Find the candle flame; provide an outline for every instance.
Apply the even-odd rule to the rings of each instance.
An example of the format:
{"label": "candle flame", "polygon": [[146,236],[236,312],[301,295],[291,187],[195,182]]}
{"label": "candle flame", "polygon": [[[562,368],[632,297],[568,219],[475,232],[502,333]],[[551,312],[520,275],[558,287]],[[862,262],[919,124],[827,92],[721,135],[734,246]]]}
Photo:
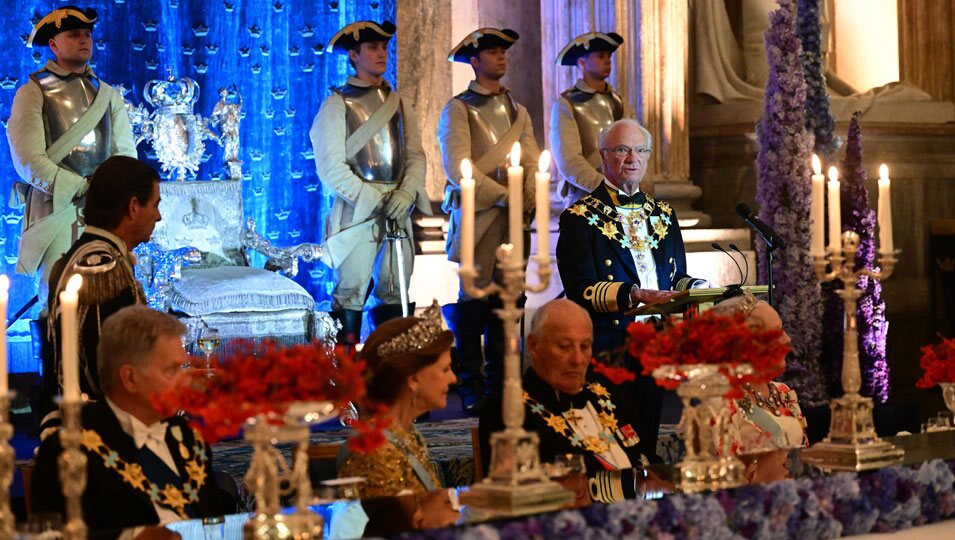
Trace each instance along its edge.
{"label": "candle flame", "polygon": [[829,180],[834,182],[838,182],[839,178],[839,174],[838,170],[835,166],[831,166],[828,171],[828,176]]}
{"label": "candle flame", "polygon": [[888,180],[889,179],[888,174],[888,169],[887,165],[884,163],[882,164],[881,164],[879,169],[880,179]]}
{"label": "candle flame", "polygon": [[461,175],[462,179],[471,179],[473,174],[471,161],[466,158],[461,161]]}
{"label": "candle flame", "polygon": [[9,287],[9,279],[6,275],[0,274],[0,295],[6,295]]}
{"label": "candle flame", "polygon": [[521,161],[521,148],[519,142],[515,142],[512,147],[510,154],[510,162],[512,167],[516,167],[520,165]]}
{"label": "candle flame", "polygon": [[68,281],[65,289],[67,293],[73,294],[77,294],[78,290],[81,288],[83,280],[81,274],[73,274]]}
{"label": "candle flame", "polygon": [[551,154],[549,150],[545,149],[540,155],[539,164],[539,172],[548,172],[550,165],[551,158]]}
{"label": "candle flame", "polygon": [[816,154],[813,154],[811,159],[812,163],[813,175],[820,175],[822,169],[821,162],[819,158]]}

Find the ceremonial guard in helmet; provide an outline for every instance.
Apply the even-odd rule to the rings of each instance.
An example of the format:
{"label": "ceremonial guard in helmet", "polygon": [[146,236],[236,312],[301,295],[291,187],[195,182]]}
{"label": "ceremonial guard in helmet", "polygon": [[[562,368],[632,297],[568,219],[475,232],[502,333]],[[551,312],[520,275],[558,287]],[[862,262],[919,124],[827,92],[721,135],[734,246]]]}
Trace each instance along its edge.
{"label": "ceremonial guard in helmet", "polygon": [[341,341],[354,344],[360,340],[362,315],[372,281],[377,305],[369,311],[375,325],[402,314],[402,291],[407,291],[413,264],[414,250],[410,214],[415,205],[424,213],[430,214],[430,203],[425,190],[426,164],[416,117],[409,100],[403,97],[383,79],[388,59],[388,42],[395,33],[395,25],[387,20],[381,23],[362,21],[347,25],[332,37],[325,50],[347,55],[355,72],[323,102],[310,131],[318,173],[323,186],[334,194],[334,202],[326,224],[326,237],[321,259],[338,273],[333,293],[333,315],[342,322]]}
{"label": "ceremonial guard in helmet", "polygon": [[[520,37],[511,29],[482,28],[471,33],[450,52],[448,60],[471,64],[476,76],[466,90],[450,100],[442,111],[437,133],[448,183],[443,209],[451,216],[446,248],[449,260],[460,263],[460,231],[461,215],[459,199],[462,160],[466,158],[472,162],[475,185],[475,263],[479,275],[475,281],[477,286],[488,286],[495,270],[496,248],[508,239],[507,209],[508,205],[507,171],[508,155],[515,141],[521,143],[521,162],[525,173],[523,199],[525,223],[532,217],[534,202],[534,177],[539,153],[530,118],[525,107],[516,102],[500,81],[507,71],[507,50]],[[503,376],[503,326],[493,310],[501,306],[498,299],[472,299],[462,288],[457,303],[444,306],[444,314],[455,337],[454,367],[461,382],[459,389],[466,411],[477,413],[486,395],[499,390]]]}
{"label": "ceremonial guard in helmet", "polygon": [[14,185],[14,195],[21,204],[25,204],[22,235],[20,241],[17,272],[31,275],[41,270],[39,301],[44,306],[48,280],[53,263],[66,252],[82,232],[81,214],[89,178],[98,166],[110,156],[119,155],[136,157],[135,143],[122,96],[112,87],[99,79],[89,66],[93,48],[91,33],[97,19],[96,10],[65,6],[49,13],[36,24],[27,42],[28,47],[49,47],[55,57],[18,89],[12,105],[7,131],[11,154],[20,182]]}
{"label": "ceremonial guard in helmet", "polygon": [[565,206],[569,206],[601,185],[605,178],[601,170],[601,158],[598,146],[598,134],[615,121],[624,118],[635,119],[635,111],[606,81],[611,72],[611,56],[624,41],[620,34],[591,32],[576,37],[563,48],[556,58],[556,64],[564,66],[576,66],[580,69],[581,77],[574,86],[561,94],[553,104],[550,128],[550,140],[560,177],[558,192]]}

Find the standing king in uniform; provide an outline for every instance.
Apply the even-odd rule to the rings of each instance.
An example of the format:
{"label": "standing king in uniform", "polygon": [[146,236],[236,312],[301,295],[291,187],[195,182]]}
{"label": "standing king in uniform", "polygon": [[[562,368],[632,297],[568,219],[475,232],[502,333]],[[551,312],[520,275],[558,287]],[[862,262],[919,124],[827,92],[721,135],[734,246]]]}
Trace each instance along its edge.
{"label": "standing king in uniform", "polygon": [[333,315],[343,324],[341,341],[352,344],[359,343],[363,309],[369,293],[369,283],[374,280],[373,293],[379,303],[369,313],[375,325],[402,313],[396,242],[400,242],[406,288],[410,282],[414,251],[410,213],[415,205],[424,213],[430,214],[430,204],[425,189],[426,164],[415,114],[410,103],[383,79],[388,59],[388,42],[395,33],[395,25],[387,20],[381,23],[362,21],[349,24],[332,37],[326,51],[347,54],[355,73],[344,85],[334,88],[319,110],[310,132],[319,177],[324,187],[334,192],[335,198],[327,223],[322,261],[337,271],[338,280],[333,291]]}
{"label": "standing king in uniform", "polygon": [[66,252],[83,231],[79,211],[84,205],[89,179],[98,165],[113,155],[136,157],[135,143],[122,96],[109,85],[99,79],[89,66],[93,48],[92,31],[97,19],[96,10],[65,6],[49,13],[36,24],[27,42],[28,47],[49,47],[56,59],[47,61],[43,69],[31,74],[27,83],[19,88],[14,99],[7,128],[7,134],[14,165],[21,182],[14,185],[14,194],[20,203],[25,203],[22,235],[20,241],[17,272],[32,275],[40,269],[39,302],[45,307],[49,274],[53,263]]}
{"label": "standing king in uniform", "polygon": [[[593,353],[598,357],[612,355],[625,345],[626,328],[635,318],[624,313],[642,303],[657,303],[667,300],[681,290],[707,284],[706,280],[691,277],[687,274],[685,250],[676,213],[666,202],[658,201],[639,190],[652,149],[651,135],[634,120],[624,119],[613,123],[602,131],[598,140],[605,180],[591,193],[564,211],[559,218],[559,236],[556,249],[558,269],[568,298],[587,309],[594,324]],[[637,428],[639,438],[655,449],[662,408],[663,392],[650,377],[637,377],[632,390],[639,417]],[[639,374],[640,366],[630,366]]]}
{"label": "standing king in uniform", "polygon": [[556,64],[566,66],[578,66],[581,76],[573,87],[560,94],[554,103],[552,110],[550,137],[556,164],[561,178],[558,188],[558,192],[566,208],[601,185],[605,178],[601,168],[601,157],[598,146],[599,132],[615,121],[624,118],[635,118],[635,111],[606,81],[611,72],[612,55],[624,41],[620,34],[591,32],[576,37],[563,48],[556,58]]}
{"label": "standing king in uniform", "polygon": [[[475,185],[475,264],[479,273],[475,283],[480,287],[490,284],[495,268],[497,247],[508,239],[507,208],[509,203],[507,185],[507,157],[515,141],[521,143],[521,162],[525,172],[523,202],[525,221],[534,213],[534,173],[539,155],[530,118],[525,107],[516,102],[501,82],[507,70],[507,50],[520,37],[511,29],[482,28],[471,33],[450,52],[448,60],[471,64],[476,76],[467,89],[450,100],[442,112],[437,131],[445,173],[449,181],[443,208],[451,216],[446,248],[449,260],[460,263],[460,211],[459,198],[462,160],[466,158],[472,162]],[[493,309],[501,306],[498,299],[483,300],[471,299],[462,288],[457,303],[444,306],[444,314],[455,337],[454,368],[462,383],[459,389],[465,410],[476,413],[484,401],[485,394],[497,391],[502,386],[503,366],[503,327]]]}

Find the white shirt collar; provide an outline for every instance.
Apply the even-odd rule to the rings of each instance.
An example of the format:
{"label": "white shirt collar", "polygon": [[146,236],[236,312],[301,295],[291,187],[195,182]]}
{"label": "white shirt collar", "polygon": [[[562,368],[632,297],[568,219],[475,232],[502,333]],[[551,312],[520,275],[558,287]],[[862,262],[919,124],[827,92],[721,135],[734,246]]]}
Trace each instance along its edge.
{"label": "white shirt collar", "polygon": [[469,84],[468,88],[472,91],[479,94],[487,96],[492,95],[508,93],[510,91],[506,88],[502,84],[500,92],[493,92],[477,82],[476,80],[472,80]]}
{"label": "white shirt collar", "polygon": [[123,409],[106,397],[105,399],[108,405],[116,417],[123,431],[132,438],[137,449],[142,448],[145,444],[148,438],[152,436],[164,442],[165,431],[168,426],[168,422],[158,422],[148,426],[130,413]]}

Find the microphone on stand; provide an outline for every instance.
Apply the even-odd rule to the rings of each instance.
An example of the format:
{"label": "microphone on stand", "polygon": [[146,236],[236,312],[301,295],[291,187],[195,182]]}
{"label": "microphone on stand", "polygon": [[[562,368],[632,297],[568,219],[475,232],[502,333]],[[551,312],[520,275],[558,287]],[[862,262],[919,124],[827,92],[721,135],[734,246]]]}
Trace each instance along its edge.
{"label": "microphone on stand", "polygon": [[[746,277],[743,272],[742,268],[734,257],[719,244],[715,242],[711,244],[712,248],[725,254],[732,260],[737,267],[741,279],[740,283],[726,286],[726,291],[723,295],[723,299],[728,299],[743,294],[742,286],[745,281]],[[748,274],[748,262],[747,264],[747,276]]]}
{"label": "microphone on stand", "polygon": [[786,249],[786,244],[784,240],[778,236],[770,226],[761,221],[759,217],[752,210],[749,206],[744,203],[739,203],[736,208],[737,212],[742,219],[746,223],[762,237],[770,250],[774,250],[778,248]]}
{"label": "microphone on stand", "polygon": [[731,250],[739,254],[744,262],[746,268],[744,277],[742,279],[741,285],[743,285],[747,282],[749,270],[748,261],[746,257],[738,247],[735,244],[731,243],[727,245]]}

